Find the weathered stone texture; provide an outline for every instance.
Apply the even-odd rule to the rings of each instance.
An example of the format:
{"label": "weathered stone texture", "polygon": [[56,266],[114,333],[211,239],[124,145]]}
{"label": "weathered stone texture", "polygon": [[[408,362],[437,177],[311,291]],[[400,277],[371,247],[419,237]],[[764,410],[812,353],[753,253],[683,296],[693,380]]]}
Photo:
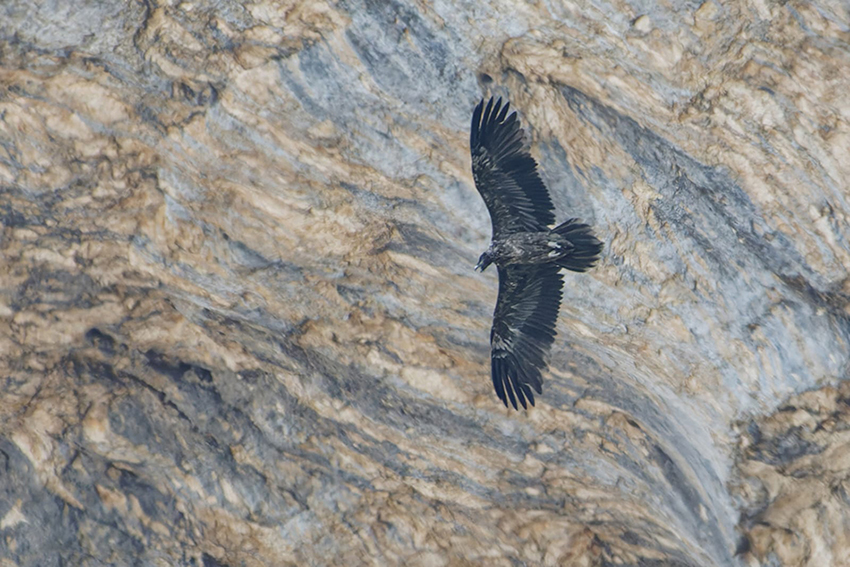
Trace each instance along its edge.
{"label": "weathered stone texture", "polygon": [[[0,12],[0,565],[519,565],[840,566],[850,557],[847,463],[850,266],[850,13],[842,2],[561,2],[400,0],[41,2],[5,0]],[[593,224],[607,247],[598,269],[568,277],[558,335],[539,405],[529,412],[506,411],[491,392],[487,344],[496,278],[471,271],[489,236],[489,220],[469,173],[468,126],[474,103],[490,93],[508,96],[521,116],[562,220],[575,215]]]}

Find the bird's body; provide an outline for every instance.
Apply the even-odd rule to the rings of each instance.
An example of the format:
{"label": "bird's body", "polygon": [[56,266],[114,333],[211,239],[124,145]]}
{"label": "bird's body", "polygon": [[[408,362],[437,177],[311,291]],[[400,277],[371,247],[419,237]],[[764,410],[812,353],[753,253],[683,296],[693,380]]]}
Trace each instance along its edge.
{"label": "bird's body", "polygon": [[487,104],[482,99],[473,113],[470,141],[474,182],[490,213],[493,231],[490,247],[481,255],[476,269],[483,270],[495,262],[499,275],[499,291],[491,334],[491,373],[496,393],[507,407],[509,401],[517,409],[517,401],[527,409],[526,399],[534,406],[533,389],[541,394],[541,369],[545,367],[545,356],[554,341],[556,323],[562,295],[562,268],[579,272],[587,271],[597,261],[602,245],[593,235],[589,226],[572,219],[550,229],[555,220],[551,198],[536,169],[537,164],[523,147],[523,133],[515,113],[508,115],[509,104],[491,98]]}
{"label": "bird's body", "polygon": [[493,262],[498,265],[523,264],[538,264],[552,262],[554,258],[567,254],[573,247],[569,241],[556,233],[542,232],[518,232],[492,242],[487,254],[493,258]]}

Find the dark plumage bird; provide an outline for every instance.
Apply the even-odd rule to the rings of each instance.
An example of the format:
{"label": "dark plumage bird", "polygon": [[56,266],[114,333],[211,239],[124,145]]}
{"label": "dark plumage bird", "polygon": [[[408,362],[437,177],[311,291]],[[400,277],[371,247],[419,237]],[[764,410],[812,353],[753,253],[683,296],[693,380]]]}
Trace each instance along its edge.
{"label": "dark plumage bird", "polygon": [[556,324],[562,295],[562,268],[582,273],[596,264],[603,244],[593,235],[589,226],[572,219],[550,229],[555,220],[551,198],[537,171],[537,164],[524,147],[524,134],[515,112],[508,115],[509,104],[491,98],[486,104],[482,99],[473,112],[470,141],[474,182],[489,211],[492,224],[491,246],[480,256],[476,269],[482,271],[494,262],[498,269],[499,289],[491,335],[491,374],[496,393],[504,404],[518,408],[517,402],[527,409],[527,402],[534,406],[534,392],[541,393],[541,371],[546,365],[544,358],[554,341]]}

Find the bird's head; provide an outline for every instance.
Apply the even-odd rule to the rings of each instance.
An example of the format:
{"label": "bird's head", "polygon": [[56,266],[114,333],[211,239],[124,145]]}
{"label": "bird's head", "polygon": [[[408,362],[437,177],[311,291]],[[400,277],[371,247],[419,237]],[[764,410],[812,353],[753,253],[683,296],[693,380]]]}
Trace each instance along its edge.
{"label": "bird's head", "polygon": [[475,270],[483,272],[493,261],[492,257],[488,251],[484,251],[479,258],[478,262],[475,267]]}

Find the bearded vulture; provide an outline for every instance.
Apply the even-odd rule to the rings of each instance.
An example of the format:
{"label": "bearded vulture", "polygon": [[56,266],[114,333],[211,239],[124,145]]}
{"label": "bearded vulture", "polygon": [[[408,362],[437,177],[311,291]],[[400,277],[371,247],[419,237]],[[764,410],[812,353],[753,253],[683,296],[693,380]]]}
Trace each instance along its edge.
{"label": "bearded vulture", "polygon": [[537,171],[537,163],[524,146],[524,133],[515,112],[508,114],[510,103],[492,98],[485,104],[483,99],[473,111],[470,142],[474,182],[488,209],[492,225],[491,245],[480,257],[475,269],[481,272],[494,262],[498,268],[499,288],[491,335],[491,376],[497,395],[507,408],[509,399],[514,409],[535,404],[533,390],[541,394],[541,370],[547,366],[544,359],[553,342],[562,294],[562,268],[582,273],[596,264],[603,245],[593,234],[589,226],[572,219],[550,229],[555,220],[554,207],[548,192]]}

